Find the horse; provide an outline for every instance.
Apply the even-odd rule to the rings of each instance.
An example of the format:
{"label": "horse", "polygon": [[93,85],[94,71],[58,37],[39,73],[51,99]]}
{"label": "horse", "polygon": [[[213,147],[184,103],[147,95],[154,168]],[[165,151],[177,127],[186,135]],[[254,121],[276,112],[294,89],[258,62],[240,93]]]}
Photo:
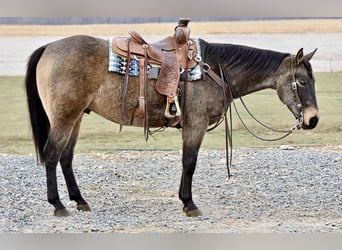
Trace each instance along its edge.
{"label": "horse", "polygon": [[[69,212],[60,199],[57,188],[56,168],[59,161],[66,182],[70,200],[75,201],[79,211],[91,211],[90,206],[82,196],[73,171],[72,161],[83,115],[88,111],[94,112],[115,123],[119,123],[124,75],[107,71],[109,43],[104,39],[88,36],[78,35],[61,39],[42,46],[34,51],[28,59],[25,83],[30,122],[38,162],[45,166],[47,185],[47,201],[54,206],[54,216],[69,216]],[[188,217],[201,216],[202,212],[195,204],[192,197],[192,180],[200,147],[204,136],[209,126],[217,123],[227,111],[227,105],[234,99],[267,88],[274,89],[282,102],[290,111],[296,119],[302,118],[301,129],[315,129],[319,119],[315,90],[315,80],[310,62],[317,49],[305,55],[302,48],[296,54],[292,54],[233,44],[211,43],[199,38],[200,56],[202,63],[203,75],[200,80],[179,82],[182,117],[178,127],[182,129],[182,172],[179,190],[179,198],[183,204],[183,210]],[[165,126],[165,97],[156,92],[155,87],[156,80],[147,79],[148,127],[160,128]],[[135,109],[139,104],[139,77],[129,77],[125,111],[122,122],[124,126],[131,126]],[[232,93],[230,98],[207,72],[225,76],[223,83],[230,86]],[[141,128],[145,124],[134,124]]]}

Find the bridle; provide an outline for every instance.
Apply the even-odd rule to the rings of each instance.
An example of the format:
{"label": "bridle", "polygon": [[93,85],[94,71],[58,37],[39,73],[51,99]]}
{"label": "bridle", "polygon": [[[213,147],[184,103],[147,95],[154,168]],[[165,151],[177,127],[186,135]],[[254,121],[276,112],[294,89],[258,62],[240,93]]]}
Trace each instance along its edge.
{"label": "bridle", "polygon": [[293,81],[291,85],[295,98],[296,104],[297,110],[298,108],[299,117],[297,117],[298,122],[297,127],[298,125],[298,129],[302,128],[304,120],[303,107],[301,100],[299,96],[298,89],[298,84],[296,76],[297,67],[294,65],[292,65],[296,63],[292,62],[295,60],[291,60],[291,65],[292,77]]}
{"label": "bridle", "polygon": [[296,78],[294,82],[292,82],[291,86],[294,93],[297,105],[296,104],[298,111],[299,109],[299,115],[297,119],[298,121],[299,122],[295,125],[297,128],[298,129],[302,128],[304,120],[303,109],[302,105],[298,92],[298,84],[296,80]]}
{"label": "bridle", "polygon": [[[292,77],[293,81],[291,84],[291,88],[295,97],[296,105],[299,115],[300,116],[296,117],[298,122],[294,125],[290,127],[290,129],[285,131],[283,130],[274,129],[266,125],[255,117],[250,111],[241,97],[239,99],[241,103],[249,115],[258,123],[265,128],[275,132],[284,133],[282,136],[275,138],[266,138],[256,135],[245,123],[242,119],[237,109],[234,99],[234,91],[231,82],[224,71],[223,72],[222,67],[219,63],[220,77],[215,73],[208,64],[203,62],[199,56],[197,61],[200,65],[203,71],[211,77],[214,81],[223,91],[225,101],[225,111],[223,116],[213,127],[208,129],[207,131],[211,131],[221,124],[223,120],[225,121],[226,143],[226,161],[228,176],[228,180],[230,177],[230,168],[232,165],[232,121],[231,102],[240,121],[244,127],[251,135],[260,140],[267,141],[278,141],[285,138],[291,134],[295,131],[301,129],[303,125],[304,119],[302,102],[301,102],[298,91],[298,83],[296,77],[296,72],[297,68],[293,66],[293,63],[291,59],[291,65]],[[230,121],[228,125],[228,121],[227,114],[229,109],[229,119]]]}

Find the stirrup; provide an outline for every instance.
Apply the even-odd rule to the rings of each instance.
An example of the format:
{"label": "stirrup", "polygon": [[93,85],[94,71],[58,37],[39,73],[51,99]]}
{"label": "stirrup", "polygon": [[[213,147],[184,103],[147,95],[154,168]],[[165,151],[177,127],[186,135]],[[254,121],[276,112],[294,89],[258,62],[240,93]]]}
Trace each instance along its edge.
{"label": "stirrup", "polygon": [[[180,117],[181,115],[181,111],[178,100],[178,96],[174,96],[176,97],[167,97],[166,108],[164,114],[166,118],[171,119],[169,118]],[[173,103],[174,103],[176,108],[176,112],[173,116],[170,112],[170,104]]]}

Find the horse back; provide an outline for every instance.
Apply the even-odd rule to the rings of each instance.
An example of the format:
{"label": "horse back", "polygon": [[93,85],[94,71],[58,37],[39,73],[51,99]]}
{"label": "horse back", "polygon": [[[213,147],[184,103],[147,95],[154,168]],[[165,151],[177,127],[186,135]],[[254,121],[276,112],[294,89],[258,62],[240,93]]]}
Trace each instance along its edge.
{"label": "horse back", "polygon": [[[37,65],[37,82],[39,93],[46,111],[50,120],[60,120],[66,116],[77,116],[87,109],[92,111],[115,123],[120,122],[120,113],[123,81],[124,76],[119,74],[107,71],[108,67],[108,44],[106,40],[88,36],[73,36],[50,43],[46,48]],[[150,121],[150,127],[159,127],[165,125],[165,119],[163,114],[165,106],[164,100],[162,96],[155,91],[155,80],[149,80],[147,90]],[[126,102],[126,110],[124,120],[124,125],[132,125],[135,108],[139,105],[138,101],[139,93],[139,81],[138,77],[130,77]]]}

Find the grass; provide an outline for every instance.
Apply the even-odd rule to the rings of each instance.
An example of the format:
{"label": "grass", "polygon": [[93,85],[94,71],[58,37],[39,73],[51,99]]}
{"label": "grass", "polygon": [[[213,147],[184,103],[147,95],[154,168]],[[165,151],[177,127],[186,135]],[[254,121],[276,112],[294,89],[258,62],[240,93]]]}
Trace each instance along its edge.
{"label": "grass", "polygon": [[[320,112],[320,122],[314,130],[308,131],[300,130],[280,142],[262,142],[252,137],[242,127],[233,111],[233,142],[235,147],[248,146],[265,146],[286,144],[295,145],[310,145],[314,144],[327,145],[342,145],[342,91],[340,87],[340,82],[342,78],[342,71],[333,73],[316,73],[316,91]],[[143,128],[124,127],[123,132],[119,133],[119,126],[92,113],[84,116],[79,139],[76,149],[77,153],[83,152],[102,151],[127,148],[140,149],[181,149],[181,132],[175,129],[169,128],[163,132],[154,134],[154,138],[150,137],[148,142],[143,141]],[[34,154],[34,149],[32,141],[22,76],[0,76],[0,111],[1,115],[0,132],[0,153],[11,154]],[[281,104],[275,92],[271,90],[265,90],[245,97],[244,99],[253,114],[259,119],[273,127],[283,129],[287,129],[295,124],[295,120],[285,106]],[[224,128],[223,125],[206,134],[202,148],[211,149],[220,149],[225,147]],[[263,136],[270,137],[276,137],[277,133],[268,133],[249,118],[245,111],[238,105],[242,117],[252,130]]]}

